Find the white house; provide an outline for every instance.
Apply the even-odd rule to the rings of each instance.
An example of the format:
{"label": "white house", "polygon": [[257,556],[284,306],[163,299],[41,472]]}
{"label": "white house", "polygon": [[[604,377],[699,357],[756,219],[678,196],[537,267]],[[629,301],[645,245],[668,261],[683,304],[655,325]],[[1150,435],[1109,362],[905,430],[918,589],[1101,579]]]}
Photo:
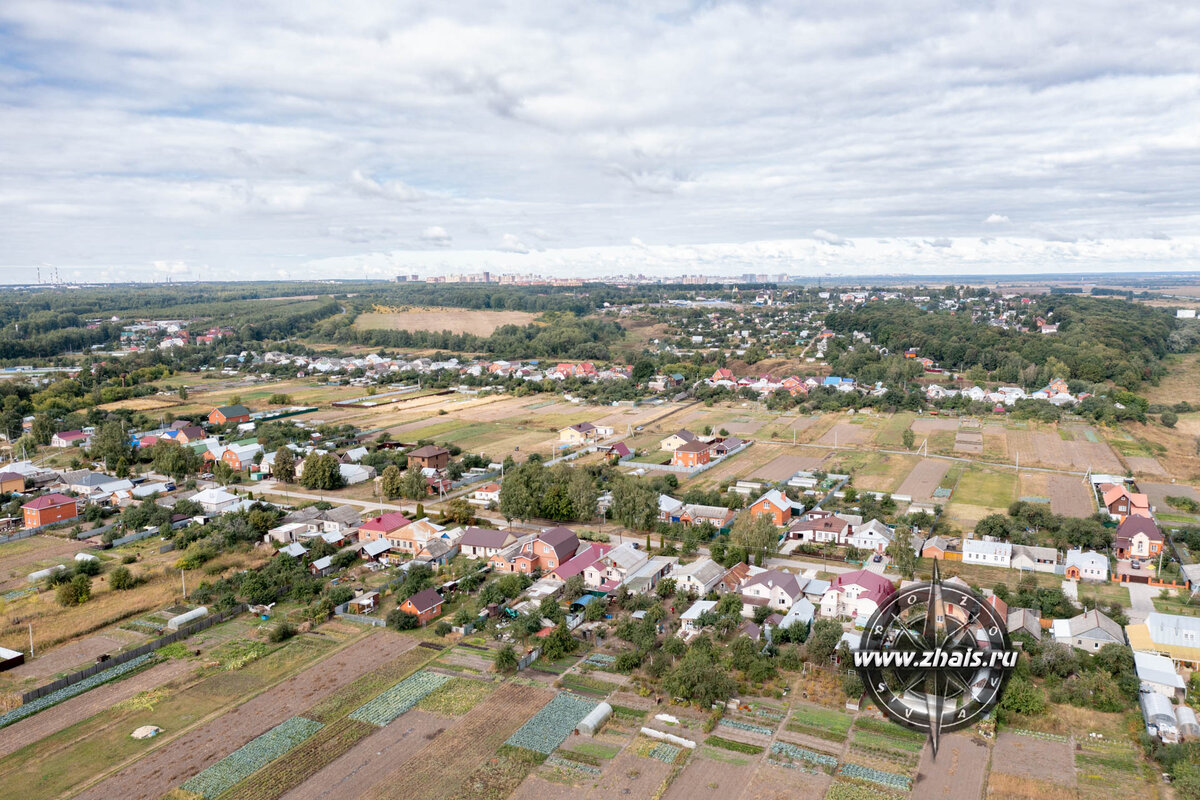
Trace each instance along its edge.
{"label": "white house", "polygon": [[894,530],[875,518],[869,522],[855,528],[848,540],[850,545],[861,550],[867,550],[882,554],[886,548],[892,541],[894,537]]}
{"label": "white house", "polygon": [[1107,581],[1109,573],[1109,563],[1107,557],[1092,551],[1085,551],[1078,548],[1067,551],[1064,572],[1065,577],[1069,579],[1096,581]]}
{"label": "white house", "polygon": [[217,514],[228,510],[238,502],[239,498],[219,487],[211,487],[198,492],[188,499],[199,504],[207,514]]}
{"label": "white house", "polygon": [[697,631],[701,628],[697,623],[698,618],[703,614],[715,608],[718,601],[698,600],[680,616],[680,621],[681,625],[679,631],[680,635],[687,635]]}
{"label": "white house", "polygon": [[715,587],[725,573],[725,569],[710,558],[702,558],[690,564],[676,569],[671,573],[671,577],[675,580],[677,588],[685,588],[701,598]]}
{"label": "white house", "polygon": [[769,569],[747,579],[740,588],[743,600],[750,605],[765,605],[786,611],[790,609],[795,602],[803,596],[803,585],[804,579],[783,571]]}
{"label": "white house", "polygon": [[583,574],[586,586],[591,589],[599,588],[611,591],[648,563],[648,556],[631,543],[627,542],[613,548],[584,570]]}
{"label": "white house", "polygon": [[877,573],[864,569],[839,575],[833,580],[821,599],[820,607],[822,616],[829,618],[838,618],[849,617],[861,626],[887,597],[894,593],[895,589],[891,582]]}
{"label": "white house", "polygon": [[500,484],[492,482],[473,492],[470,501],[473,505],[480,505],[485,507],[493,504],[498,505],[500,501]]}
{"label": "white house", "polygon": [[984,539],[964,539],[962,543],[962,562],[967,563],[1003,567],[1010,567],[1012,552],[1012,544],[1005,542],[986,538]]}

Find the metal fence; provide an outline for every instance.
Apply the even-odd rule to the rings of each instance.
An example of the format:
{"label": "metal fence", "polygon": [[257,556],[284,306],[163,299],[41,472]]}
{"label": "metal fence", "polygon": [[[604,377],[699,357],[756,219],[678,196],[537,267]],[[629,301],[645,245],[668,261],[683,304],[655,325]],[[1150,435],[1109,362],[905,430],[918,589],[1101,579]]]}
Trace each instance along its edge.
{"label": "metal fence", "polygon": [[540,648],[537,648],[519,659],[517,667],[518,671],[523,671],[536,661],[540,655]]}
{"label": "metal fence", "polygon": [[340,619],[367,624],[377,627],[386,627],[386,620],[379,618],[356,614],[347,612],[348,602],[335,607],[334,614]]}
{"label": "metal fence", "polygon": [[26,529],[13,534],[0,537],[0,544],[5,544],[23,539],[28,538],[38,533],[38,529]]}
{"label": "metal fence", "polygon": [[247,609],[246,604],[240,604],[233,609],[206,617],[184,626],[172,633],[133,649],[116,654],[107,660],[25,693],[22,696],[22,704],[27,703],[90,677],[95,674],[189,637],[196,633],[234,617]]}

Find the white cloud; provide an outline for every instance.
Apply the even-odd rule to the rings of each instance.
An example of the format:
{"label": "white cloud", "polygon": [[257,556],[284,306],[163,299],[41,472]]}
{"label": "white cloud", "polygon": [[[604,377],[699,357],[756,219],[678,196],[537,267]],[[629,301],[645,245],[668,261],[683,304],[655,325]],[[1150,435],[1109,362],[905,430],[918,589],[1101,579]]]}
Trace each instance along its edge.
{"label": "white cloud", "polygon": [[452,239],[446,229],[440,226],[431,226],[424,229],[420,237],[422,241],[441,247],[446,247],[451,244]]}
{"label": "white cloud", "polygon": [[[435,265],[480,252],[572,276],[610,267],[629,271],[722,269],[735,263],[760,272],[781,263],[820,272],[854,259],[886,272],[951,270],[973,250],[983,264],[1024,264],[1001,253],[1096,268],[1182,268],[1192,256],[1190,237],[1200,224],[1200,74],[1200,12],[1180,0],[1169,0],[1150,14],[1074,0],[1039,6],[949,0],[933,16],[922,4],[797,4],[774,0],[693,4],[683,9],[673,0],[594,6],[517,1],[502,8],[470,0],[430,10],[415,3],[190,0],[156,5],[67,0],[13,0],[0,6],[0,136],[6,156],[0,164],[0,281],[21,280],[27,263],[73,264],[86,275],[162,276],[154,261],[203,264],[206,276],[236,279],[278,269],[311,276],[314,268],[391,269],[377,254],[403,251]],[[1002,229],[1028,238],[978,239]],[[435,229],[454,231],[453,238],[415,234]],[[657,245],[630,246],[634,234]]]}

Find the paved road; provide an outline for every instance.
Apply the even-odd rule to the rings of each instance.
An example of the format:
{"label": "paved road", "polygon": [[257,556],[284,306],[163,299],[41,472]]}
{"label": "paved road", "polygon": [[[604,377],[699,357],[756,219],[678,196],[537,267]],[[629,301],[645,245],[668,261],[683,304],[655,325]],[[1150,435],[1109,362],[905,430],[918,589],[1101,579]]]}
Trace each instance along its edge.
{"label": "paved road", "polygon": [[1148,614],[1155,610],[1152,599],[1161,591],[1161,587],[1152,587],[1147,584],[1134,583],[1130,582],[1127,586],[1129,592],[1131,609],[1127,614],[1132,624],[1138,624],[1144,622]]}

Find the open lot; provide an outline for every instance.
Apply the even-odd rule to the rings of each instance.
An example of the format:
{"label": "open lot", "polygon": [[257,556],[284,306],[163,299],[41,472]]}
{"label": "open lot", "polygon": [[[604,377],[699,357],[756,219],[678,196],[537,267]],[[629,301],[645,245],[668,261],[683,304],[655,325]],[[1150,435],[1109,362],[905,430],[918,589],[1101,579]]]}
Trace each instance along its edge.
{"label": "open lot", "polygon": [[41,568],[42,563],[49,564],[65,563],[73,558],[74,554],[87,547],[82,542],[60,538],[49,534],[39,534],[28,538],[0,545],[0,589],[6,591],[12,589],[25,588],[30,585],[25,579],[28,574]]}
{"label": "open lot", "polygon": [[1152,483],[1140,480],[1137,485],[1139,490],[1147,495],[1152,507],[1169,512],[1173,507],[1165,500],[1169,496],[1175,496],[1188,497],[1200,504],[1200,491],[1190,485],[1180,484]]}
{"label": "open lot", "polygon": [[989,760],[988,748],[984,741],[967,733],[960,732],[946,735],[942,737],[937,758],[933,758],[931,749],[927,744],[923,749],[916,779],[914,783],[913,797],[931,800],[956,800],[960,798],[979,798],[982,793]]}
{"label": "open lot", "polygon": [[864,444],[870,441],[874,431],[864,425],[859,425],[843,422],[838,422],[830,429],[821,435],[817,441],[821,444],[843,446]]}
{"label": "open lot", "polygon": [[1070,476],[1058,475],[1050,475],[1048,479],[1048,495],[1051,500],[1051,508],[1052,512],[1066,516],[1081,517],[1087,517],[1096,511],[1096,506],[1090,486],[1081,479]]}
{"label": "open lot", "polygon": [[776,457],[769,462],[753,471],[749,477],[776,482],[788,480],[798,472],[803,470],[810,471],[818,469],[825,459],[824,455],[814,456],[785,454]]}
{"label": "open lot", "polygon": [[1009,453],[1019,454],[1021,463],[1082,472],[1088,471],[1121,474],[1126,471],[1108,443],[1076,440],[1066,441],[1053,431],[1009,430],[1007,434]]}
{"label": "open lot", "polygon": [[11,675],[21,679],[35,678],[44,679],[94,660],[98,655],[115,652],[127,643],[111,635],[93,635],[64,645],[11,670]]}
{"label": "open lot", "polygon": [[1068,787],[1075,787],[1074,759],[1070,742],[1053,741],[1002,731],[998,735],[992,756],[992,771],[1052,782]]}
{"label": "open lot", "polygon": [[1131,471],[1136,475],[1144,475],[1165,476],[1168,474],[1162,465],[1156,458],[1143,456],[1127,456],[1125,459]]}
{"label": "open lot", "polygon": [[895,493],[910,496],[914,500],[933,501],[933,493],[951,466],[951,462],[939,459],[923,459],[913,467],[910,473],[899,486]]}
{"label": "open lot", "polygon": [[523,326],[532,323],[538,315],[526,312],[452,308],[422,308],[392,313],[362,313],[355,319],[354,327],[363,330],[379,329],[396,330],[447,331],[458,334],[470,334],[480,336],[489,336],[499,327],[510,324]]}
{"label": "open lot", "polygon": [[770,765],[763,761],[758,766],[743,792],[738,796],[739,800],[794,800],[798,798],[822,798],[832,782],[832,777],[822,772],[815,774],[799,770]]}

